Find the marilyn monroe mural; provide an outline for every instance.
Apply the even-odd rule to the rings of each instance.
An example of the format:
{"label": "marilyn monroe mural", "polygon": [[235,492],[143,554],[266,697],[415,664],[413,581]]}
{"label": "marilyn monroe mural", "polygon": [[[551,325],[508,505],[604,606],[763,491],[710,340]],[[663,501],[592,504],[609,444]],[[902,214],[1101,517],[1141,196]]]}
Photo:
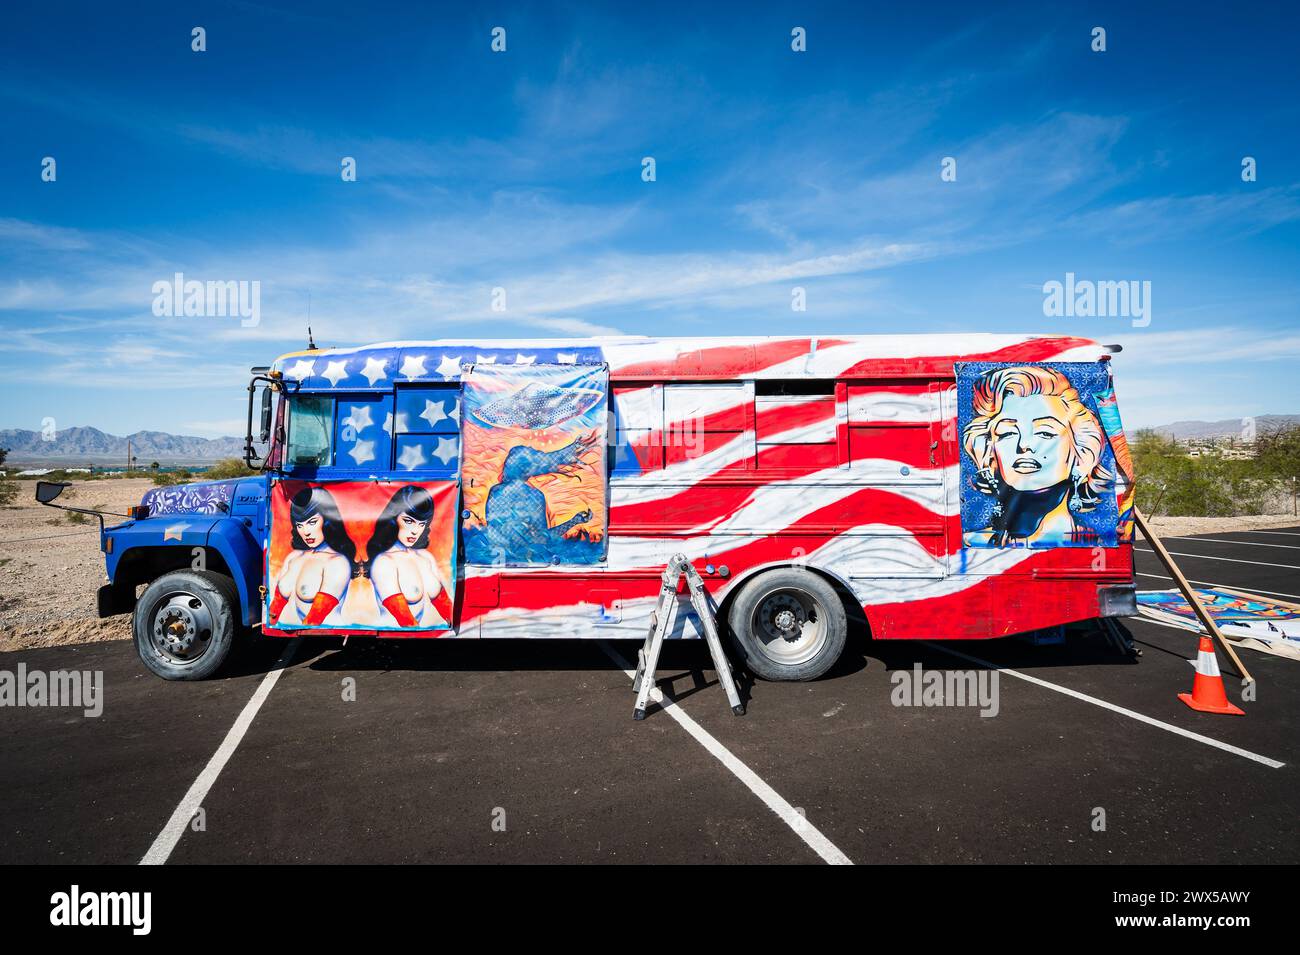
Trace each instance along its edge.
{"label": "marilyn monroe mural", "polygon": [[958,396],[962,454],[962,526],[965,547],[1115,546],[1116,540],[1116,500],[1114,490],[1115,459],[1096,409],[1096,397],[1109,391],[1109,372],[1090,362],[1013,366],[972,363],[959,367]]}

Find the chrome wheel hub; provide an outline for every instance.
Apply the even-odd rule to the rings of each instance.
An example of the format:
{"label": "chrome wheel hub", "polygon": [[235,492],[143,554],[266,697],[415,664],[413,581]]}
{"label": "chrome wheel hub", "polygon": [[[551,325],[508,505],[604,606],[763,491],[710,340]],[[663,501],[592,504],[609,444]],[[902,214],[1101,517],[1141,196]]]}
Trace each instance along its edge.
{"label": "chrome wheel hub", "polygon": [[208,649],[213,631],[213,621],[206,607],[198,597],[190,593],[176,592],[164,596],[159,602],[154,612],[150,631],[153,647],[159,655],[174,663],[189,663],[201,657]]}
{"label": "chrome wheel hub", "polygon": [[761,599],[755,608],[752,631],[761,651],[772,660],[786,666],[799,665],[813,658],[820,650],[827,639],[822,610],[816,598],[804,591],[796,588],[784,588],[770,592]]}

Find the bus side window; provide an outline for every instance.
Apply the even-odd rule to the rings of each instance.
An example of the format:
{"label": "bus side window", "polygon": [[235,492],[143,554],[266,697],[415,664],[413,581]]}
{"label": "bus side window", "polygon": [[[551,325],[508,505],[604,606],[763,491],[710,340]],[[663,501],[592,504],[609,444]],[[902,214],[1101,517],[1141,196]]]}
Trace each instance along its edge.
{"label": "bus side window", "polygon": [[611,411],[608,427],[610,450],[610,470],[612,475],[632,475],[662,468],[663,386],[658,384],[621,385],[611,382]]}
{"label": "bus side window", "polygon": [[329,467],[333,462],[333,425],[334,403],[332,397],[305,395],[290,399],[287,459],[288,468],[307,467]]}
{"label": "bus side window", "polygon": [[461,411],[460,384],[398,386],[395,411],[391,425],[395,447],[394,470],[398,472],[418,472],[449,476],[455,475],[459,471]]}
{"label": "bus side window", "polygon": [[942,480],[941,460],[938,451],[938,394],[931,382],[911,380],[880,380],[875,382],[849,385],[848,398],[850,467],[869,481],[876,480],[888,483],[898,480],[933,482]]}
{"label": "bus side window", "polygon": [[664,386],[665,466],[683,465],[691,469],[699,467],[712,472],[751,469],[755,454],[755,435],[753,430],[754,382],[743,381],[669,384]]}
{"label": "bus side window", "polygon": [[335,466],[340,469],[359,469],[372,472],[388,470],[391,451],[391,437],[385,421],[391,416],[392,396],[387,394],[370,395],[340,396],[337,400]]}
{"label": "bus side window", "polygon": [[759,469],[775,469],[822,470],[839,466],[839,444],[837,438],[837,382],[831,378],[807,381],[760,380],[755,383],[755,423]]}

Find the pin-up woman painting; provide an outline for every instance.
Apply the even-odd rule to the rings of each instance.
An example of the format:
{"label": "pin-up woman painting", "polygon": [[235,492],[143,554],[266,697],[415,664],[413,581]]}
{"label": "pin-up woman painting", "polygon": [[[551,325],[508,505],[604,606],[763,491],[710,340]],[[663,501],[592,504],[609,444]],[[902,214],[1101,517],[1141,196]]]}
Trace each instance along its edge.
{"label": "pin-up woman painting", "polygon": [[426,489],[407,484],[395,492],[376,521],[374,532],[367,547],[368,571],[374,590],[381,626],[426,629],[444,629],[448,623],[435,607],[434,600],[446,589],[434,557],[428,550],[430,527],[434,514],[434,500]]}
{"label": "pin-up woman painting", "polygon": [[990,370],[975,381],[971,401],[971,417],[963,431],[963,448],[975,464],[974,490],[995,499],[989,529],[967,532],[966,544],[978,546],[1044,546],[1087,543],[1098,537],[1078,516],[1097,507],[1104,492],[1112,487],[1113,475],[1101,464],[1106,437],[1098,418],[1082,401],[1077,390],[1060,370],[1038,366],[1017,366]]}
{"label": "pin-up woman painting", "polygon": [[268,625],[312,626],[339,622],[339,606],[346,597],[355,566],[355,545],[347,533],[337,503],[328,490],[320,487],[307,487],[297,493],[290,502],[290,517],[292,529],[292,550],[286,557],[275,585],[268,616]]}

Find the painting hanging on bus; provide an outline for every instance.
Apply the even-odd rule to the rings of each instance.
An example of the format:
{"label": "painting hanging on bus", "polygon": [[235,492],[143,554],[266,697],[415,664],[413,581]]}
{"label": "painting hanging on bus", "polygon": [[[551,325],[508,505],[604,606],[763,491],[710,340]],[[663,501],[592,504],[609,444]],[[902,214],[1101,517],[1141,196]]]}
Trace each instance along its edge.
{"label": "painting hanging on bus", "polygon": [[1121,543],[1132,543],[1135,525],[1134,511],[1136,488],[1136,478],[1131,454],[1120,415],[1113,383],[1096,395],[1097,413],[1108,438],[1116,463],[1117,540]]}
{"label": "painting hanging on bus", "polygon": [[606,454],[608,374],[607,365],[495,365],[475,365],[463,377],[462,445],[463,533],[467,564],[497,566],[585,565],[598,563],[605,555],[607,510]]}
{"label": "painting hanging on bus", "polygon": [[268,630],[437,632],[451,630],[455,582],[458,487],[455,481],[396,482],[392,481],[311,482],[286,480],[273,482],[270,497],[271,527],[267,558],[267,595],[264,620]]}
{"label": "painting hanging on bus", "polygon": [[[964,547],[1108,547],[1117,545],[1123,533],[1131,535],[1132,469],[1114,401],[1108,366],[1096,363],[1021,364],[975,362],[957,364],[961,520]],[[1124,467],[1121,471],[1113,443],[1121,449]],[[1122,476],[1117,498],[1117,473]]]}

